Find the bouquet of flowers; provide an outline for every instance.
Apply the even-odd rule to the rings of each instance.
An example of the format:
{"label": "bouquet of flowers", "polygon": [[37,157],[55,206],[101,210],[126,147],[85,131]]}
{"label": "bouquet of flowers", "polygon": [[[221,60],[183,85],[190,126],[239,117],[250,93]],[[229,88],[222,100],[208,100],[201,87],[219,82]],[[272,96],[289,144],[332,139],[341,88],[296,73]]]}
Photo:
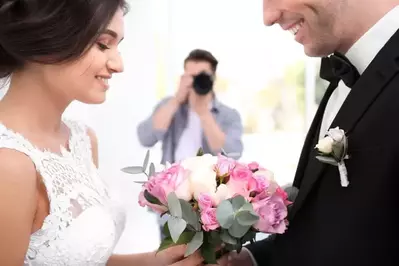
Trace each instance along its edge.
{"label": "bouquet of flowers", "polygon": [[129,167],[122,170],[130,173],[146,173],[149,180],[144,182],[139,198],[139,204],[143,207],[147,206],[161,215],[168,214],[168,218],[163,230],[165,237],[160,246],[159,251],[174,245],[187,244],[185,256],[189,256],[198,250],[200,250],[205,262],[209,264],[216,264],[218,254],[234,250],[240,252],[244,243],[249,241],[253,242],[257,232],[271,233],[279,234],[284,233],[287,227],[287,207],[290,203],[287,199],[287,195],[274,180],[273,173],[254,162],[247,165],[222,155],[215,156],[203,154],[201,149],[197,155],[171,165],[167,165],[163,171],[156,173],[154,165],[150,163],[149,174],[147,170],[149,153],[147,153],[143,166]]}

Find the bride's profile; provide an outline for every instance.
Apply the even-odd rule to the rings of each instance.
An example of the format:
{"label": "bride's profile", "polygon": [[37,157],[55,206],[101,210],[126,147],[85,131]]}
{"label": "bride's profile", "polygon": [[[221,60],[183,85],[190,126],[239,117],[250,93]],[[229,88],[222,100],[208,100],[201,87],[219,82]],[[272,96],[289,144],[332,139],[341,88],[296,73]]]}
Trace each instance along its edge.
{"label": "bride's profile", "polygon": [[82,123],[63,119],[63,113],[70,103],[75,100],[89,104],[98,104],[105,101],[109,78],[123,71],[123,63],[117,48],[124,35],[124,16],[127,11],[127,5],[124,0],[1,0],[0,5],[0,79],[9,81],[9,90],[0,102],[0,264],[9,266],[34,265],[46,266],[63,265],[79,266],[102,265],[114,266],[141,265],[201,265],[201,257],[197,254],[184,259],[184,246],[177,246],[158,253],[153,252],[127,255],[113,255],[113,250],[124,228],[125,216],[123,208],[111,197],[107,187],[98,174],[97,140],[93,131]]}

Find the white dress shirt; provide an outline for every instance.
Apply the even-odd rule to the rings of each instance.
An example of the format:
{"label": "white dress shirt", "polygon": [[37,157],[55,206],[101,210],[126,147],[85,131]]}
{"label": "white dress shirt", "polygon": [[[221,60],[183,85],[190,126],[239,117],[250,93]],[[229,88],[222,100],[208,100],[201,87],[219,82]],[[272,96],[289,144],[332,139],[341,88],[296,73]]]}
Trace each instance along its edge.
{"label": "white dress shirt", "polygon": [[[357,69],[361,76],[380,50],[399,28],[399,5],[389,12],[381,19],[355,43],[345,55],[349,60]],[[350,88],[347,87],[342,80],[341,80],[328,101],[324,114],[320,132],[320,138],[324,137],[338,112],[350,92]]]}
{"label": "white dress shirt", "polygon": [[187,125],[182,134],[178,142],[175,152],[175,161],[177,162],[187,158],[192,157],[196,155],[198,151],[198,149],[202,147],[202,139],[203,133],[202,126],[200,118],[197,113],[190,108],[188,112],[188,116]]}
{"label": "white dress shirt", "polygon": [[[349,60],[357,69],[360,75],[363,73],[378,53],[399,28],[399,6],[396,6],[381,19],[360,38],[350,49],[345,55]],[[324,137],[345,100],[351,90],[341,81],[340,81],[337,88],[335,89],[328,102],[325,110],[320,131],[320,138]],[[254,266],[258,265],[250,251],[246,249],[251,256]]]}

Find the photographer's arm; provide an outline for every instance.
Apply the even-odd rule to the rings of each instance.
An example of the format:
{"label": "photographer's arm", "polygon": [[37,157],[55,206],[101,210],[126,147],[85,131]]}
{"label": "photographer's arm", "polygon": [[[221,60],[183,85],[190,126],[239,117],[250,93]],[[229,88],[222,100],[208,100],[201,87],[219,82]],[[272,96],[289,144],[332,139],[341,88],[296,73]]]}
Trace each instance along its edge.
{"label": "photographer's arm", "polygon": [[236,110],[231,109],[228,120],[229,125],[225,131],[222,131],[221,127],[217,123],[211,112],[207,111],[201,114],[200,116],[204,133],[209,145],[213,152],[218,153],[223,149],[225,151],[233,158],[236,159],[240,158],[243,150],[242,137],[243,132],[243,128],[240,115]]}
{"label": "photographer's arm", "polygon": [[179,105],[175,99],[176,98],[167,98],[163,100],[155,107],[153,112],[150,117],[140,123],[137,128],[137,132],[138,138],[141,144],[146,147],[151,147],[155,145],[158,141],[162,140],[167,130],[176,111],[179,107]]}

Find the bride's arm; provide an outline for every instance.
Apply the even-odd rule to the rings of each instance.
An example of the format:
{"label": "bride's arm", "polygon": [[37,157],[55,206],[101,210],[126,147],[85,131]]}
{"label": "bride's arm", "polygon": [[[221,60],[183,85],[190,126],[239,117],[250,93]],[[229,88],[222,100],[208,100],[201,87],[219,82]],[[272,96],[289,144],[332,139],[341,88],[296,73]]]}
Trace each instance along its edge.
{"label": "bride's arm", "polygon": [[158,253],[154,252],[126,255],[112,255],[108,262],[106,266],[128,266],[137,265],[160,266],[187,266],[202,265],[203,260],[199,252],[197,252],[190,256],[184,259],[184,255],[186,248],[185,244],[178,246],[174,246]]}

